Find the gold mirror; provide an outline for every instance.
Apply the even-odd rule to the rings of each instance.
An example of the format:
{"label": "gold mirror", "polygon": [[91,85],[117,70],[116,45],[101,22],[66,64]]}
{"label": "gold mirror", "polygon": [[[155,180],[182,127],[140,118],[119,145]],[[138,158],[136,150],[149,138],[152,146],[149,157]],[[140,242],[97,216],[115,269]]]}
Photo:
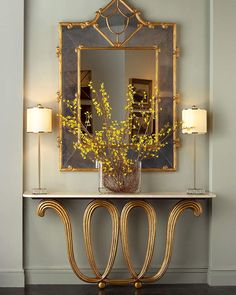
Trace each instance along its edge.
{"label": "gold mirror", "polygon": [[[100,121],[95,115],[90,118],[85,114],[94,113],[91,101],[91,95],[88,83],[92,80],[96,89],[103,82],[111,98],[110,102],[113,110],[113,120],[123,120],[126,93],[128,84],[132,84],[136,92],[136,98],[138,102],[144,90],[147,94],[147,109],[149,104],[148,98],[154,96],[156,101],[156,112],[149,133],[155,133],[167,123],[173,126],[176,122],[176,102],[177,98],[176,87],[176,62],[178,51],[176,44],[176,25],[172,23],[154,23],[143,20],[139,11],[129,6],[124,0],[112,0],[105,8],[98,11],[94,20],[86,22],[68,22],[60,23],[60,45],[57,50],[60,63],[60,71],[59,112],[63,115],[67,114],[66,108],[63,104],[64,99],[72,101],[77,96],[78,105],[81,109],[79,115],[82,121],[90,120],[90,134],[100,127]],[[94,162],[84,159],[73,149],[73,142],[77,139],[60,125],[60,134],[59,138],[60,152],[60,171],[91,171],[95,170]],[[175,130],[173,135],[168,138],[168,144],[161,152],[159,158],[147,159],[142,162],[143,171],[176,171],[176,151],[177,135]],[[138,117],[139,111],[137,102],[136,112]]]}

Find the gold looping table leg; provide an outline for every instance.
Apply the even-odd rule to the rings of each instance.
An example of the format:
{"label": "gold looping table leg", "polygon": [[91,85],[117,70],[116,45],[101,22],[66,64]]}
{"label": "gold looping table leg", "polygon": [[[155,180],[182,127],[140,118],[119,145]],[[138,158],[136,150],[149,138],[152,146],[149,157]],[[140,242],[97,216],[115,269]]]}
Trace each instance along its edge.
{"label": "gold looping table leg", "polygon": [[[121,237],[123,252],[129,271],[132,276],[137,282],[137,289],[140,285],[140,281],[138,284],[138,280],[143,277],[147,270],[151,262],[154,250],[156,233],[156,213],[154,209],[148,202],[142,201],[129,201],[124,207],[121,214]],[[137,207],[139,207],[144,209],[147,215],[148,219],[148,238],[146,254],[144,263],[142,268],[139,274],[136,273],[134,269],[133,264],[131,260],[128,241],[128,216],[131,210]]]}
{"label": "gold looping table leg", "polygon": [[174,232],[178,217],[186,210],[188,209],[192,209],[195,216],[200,216],[202,213],[202,208],[201,204],[193,200],[182,200],[175,205],[171,212],[168,220],[167,229],[166,245],[165,250],[164,258],[161,267],[157,273],[152,277],[147,277],[142,279],[142,282],[153,282],[159,280],[165,273],[166,272],[170,262],[172,253],[173,245]]}
{"label": "gold looping table leg", "polygon": [[[159,280],[165,273],[170,262],[173,246],[174,232],[178,217],[187,209],[191,209],[196,217],[202,215],[202,207],[197,201],[191,200],[183,200],[177,203],[172,210],[169,216],[167,227],[167,231],[165,252],[162,264],[160,268],[154,276],[150,277],[145,277],[145,274],[150,266],[154,251],[156,231],[156,212],[152,205],[145,201],[137,200],[128,202],[123,208],[120,219],[120,233],[123,252],[127,265],[129,271],[132,277],[124,279],[109,279],[108,276],[112,269],[116,256],[117,248],[119,237],[119,214],[117,209],[111,202],[104,200],[96,200],[91,202],[87,207],[84,214],[83,224],[85,245],[88,258],[90,265],[96,276],[95,278],[88,277],[81,272],[76,263],[74,256],[72,231],[70,219],[66,210],[59,202],[52,200],[45,200],[40,203],[38,207],[37,212],[40,217],[43,217],[47,209],[53,209],[60,217],[64,225],[65,229],[67,244],[68,256],[71,267],[77,277],[86,282],[91,283],[97,283],[100,289],[104,289],[106,284],[121,285],[134,284],[135,288],[138,289],[142,287],[142,283],[150,283]],[[103,274],[100,273],[96,265],[94,257],[91,239],[91,220],[94,212],[99,206],[107,209],[111,217],[112,223],[112,239],[109,257],[107,265]],[[133,266],[130,256],[128,241],[128,217],[131,210],[136,207],[140,207],[144,209],[148,218],[148,240],[145,259],[141,271],[137,274]]]}
{"label": "gold looping table leg", "polygon": [[59,202],[52,200],[45,200],[47,201],[42,201],[39,205],[37,209],[37,212],[38,216],[43,217],[47,209],[53,209],[60,217],[64,225],[66,235],[67,245],[68,256],[71,267],[75,274],[82,280],[86,282],[92,283],[96,283],[100,280],[96,278],[90,278],[83,274],[79,269],[75,260],[73,246],[72,228],[69,216],[66,210]]}
{"label": "gold looping table leg", "polygon": [[[95,200],[90,203],[87,207],[85,211],[83,220],[84,236],[85,245],[88,259],[90,265],[96,276],[102,281],[109,275],[113,266],[115,259],[118,245],[119,235],[119,214],[117,208],[110,202],[103,200]],[[102,208],[100,207],[106,208],[111,216],[112,224],[112,238],[109,257],[107,265],[103,274],[101,275],[96,265],[95,261],[92,247],[91,234],[91,224],[92,216],[94,212],[97,208]],[[100,282],[99,288],[103,289],[105,287],[103,282]]]}

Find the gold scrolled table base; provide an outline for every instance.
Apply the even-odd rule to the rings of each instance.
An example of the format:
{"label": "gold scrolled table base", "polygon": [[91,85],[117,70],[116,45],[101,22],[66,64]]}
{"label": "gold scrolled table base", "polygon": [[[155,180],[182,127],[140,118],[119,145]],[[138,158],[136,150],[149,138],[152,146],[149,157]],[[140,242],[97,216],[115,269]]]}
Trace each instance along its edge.
{"label": "gold scrolled table base", "polygon": [[[72,229],[70,218],[66,209],[57,201],[49,199],[41,201],[37,209],[37,214],[41,217],[43,217],[47,209],[52,209],[56,211],[64,225],[65,229],[69,262],[73,271],[78,278],[88,283],[96,283],[101,290],[108,285],[124,285],[133,284],[137,289],[142,287],[142,283],[150,283],[158,280],[166,273],[171,258],[173,243],[174,232],[178,217],[187,209],[191,209],[196,217],[202,215],[202,206],[198,201],[189,199],[179,201],[173,208],[170,213],[168,220],[166,234],[166,241],[164,257],[161,266],[153,276],[145,276],[152,260],[154,249],[156,233],[156,223],[157,219],[155,209],[149,202],[135,199],[127,202],[123,208],[120,215],[117,208],[110,200],[100,199],[95,199],[89,203],[84,213],[83,220],[83,224],[84,238],[88,260],[92,271],[94,272],[94,277],[89,277],[83,274],[76,263],[74,255]],[[103,274],[98,269],[95,261],[91,239],[91,222],[93,214],[96,209],[101,207],[105,208],[110,214],[112,222],[112,237],[109,258]],[[128,217],[132,209],[138,207],[142,208],[146,213],[148,220],[148,239],[145,259],[142,268],[138,274],[135,270],[131,259],[128,241]],[[116,256],[119,239],[121,239],[123,254],[126,262],[130,277],[126,279],[113,279],[109,278]]]}

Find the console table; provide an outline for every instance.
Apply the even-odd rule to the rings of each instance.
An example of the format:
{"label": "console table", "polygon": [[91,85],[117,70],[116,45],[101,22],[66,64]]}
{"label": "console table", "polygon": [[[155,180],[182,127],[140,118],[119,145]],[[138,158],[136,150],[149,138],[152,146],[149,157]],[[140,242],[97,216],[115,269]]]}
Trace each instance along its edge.
{"label": "console table", "polygon": [[[73,194],[71,193],[50,193],[46,195],[37,195],[27,192],[23,194],[23,198],[40,199],[37,211],[38,216],[43,217],[47,209],[53,209],[60,216],[65,228],[68,256],[71,267],[76,276],[80,279],[88,283],[96,283],[100,289],[104,289],[108,285],[122,285],[133,284],[137,289],[142,287],[142,283],[150,283],[158,280],[166,273],[171,258],[175,226],[178,218],[185,210],[191,209],[196,217],[202,215],[202,207],[198,200],[203,199],[211,199],[217,196],[212,193],[208,193],[201,195],[189,195],[181,192],[173,193],[173,192],[129,194],[106,194],[84,193]],[[72,228],[69,215],[67,211],[60,202],[60,199],[91,199],[91,201],[85,209],[83,217],[83,229],[86,252],[91,269],[94,273],[95,277],[88,277],[81,272],[75,260],[73,246]],[[100,207],[107,209],[111,217],[112,225],[112,237],[109,258],[105,269],[103,273],[98,270],[94,256],[91,239],[91,222],[94,211]],[[141,207],[146,213],[148,220],[148,237],[147,248],[144,262],[141,270],[138,274],[134,268],[131,258],[128,241],[128,217],[131,210],[137,207]],[[147,201],[151,199],[176,199],[176,203],[170,213],[167,224],[165,254],[160,269],[152,276],[144,276],[151,263],[154,250],[156,231],[156,212],[154,207]],[[129,278],[121,279],[113,279],[109,278],[116,256],[119,239],[120,237],[124,256],[130,276]],[[117,208],[112,202],[112,199],[122,199],[127,201],[120,213]]]}

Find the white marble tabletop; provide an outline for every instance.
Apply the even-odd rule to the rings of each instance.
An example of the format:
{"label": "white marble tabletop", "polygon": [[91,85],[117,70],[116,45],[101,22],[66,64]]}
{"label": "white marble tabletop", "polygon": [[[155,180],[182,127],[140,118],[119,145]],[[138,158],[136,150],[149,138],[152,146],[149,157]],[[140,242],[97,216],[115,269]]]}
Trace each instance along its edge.
{"label": "white marble tabletop", "polygon": [[32,192],[25,192],[23,195],[24,198],[39,199],[211,199],[216,197],[215,193],[207,192],[204,194],[200,194],[196,195],[188,194],[185,192],[144,192],[133,194],[110,193],[102,194],[93,192],[93,193],[86,192],[86,193],[81,192],[77,193],[61,192],[49,192],[43,195],[32,194]]}

